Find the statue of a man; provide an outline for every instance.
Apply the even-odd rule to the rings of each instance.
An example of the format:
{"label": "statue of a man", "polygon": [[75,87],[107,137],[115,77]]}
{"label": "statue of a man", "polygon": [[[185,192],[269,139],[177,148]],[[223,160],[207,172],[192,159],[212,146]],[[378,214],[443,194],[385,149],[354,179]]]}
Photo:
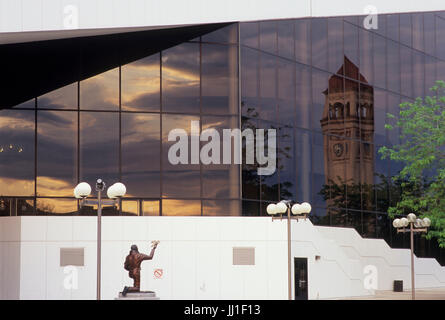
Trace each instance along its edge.
{"label": "statue of a man", "polygon": [[133,279],[134,281],[133,287],[129,287],[125,286],[122,295],[125,296],[129,292],[140,292],[140,275],[141,265],[142,261],[147,260],[151,260],[153,257],[157,246],[160,241],[152,241],[152,249],[149,255],[144,255],[146,254],[139,253],[137,245],[132,245],[129,255],[127,255],[124,265],[125,270],[129,271],[129,277]]}

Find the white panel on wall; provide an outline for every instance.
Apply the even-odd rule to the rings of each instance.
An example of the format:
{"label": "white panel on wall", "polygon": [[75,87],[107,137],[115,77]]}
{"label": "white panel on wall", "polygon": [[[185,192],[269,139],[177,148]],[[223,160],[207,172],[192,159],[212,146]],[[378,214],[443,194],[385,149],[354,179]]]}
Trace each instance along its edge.
{"label": "white panel on wall", "polygon": [[61,6],[61,0],[43,0],[42,3],[42,28],[46,30],[58,30],[62,29],[63,14],[63,9]]}
{"label": "white panel on wall", "polygon": [[244,282],[245,298],[249,297],[249,299],[267,299],[268,297],[267,265],[266,252],[266,242],[256,242],[248,243],[255,247],[255,265],[251,266],[245,266]]}
{"label": "white panel on wall", "polygon": [[232,299],[236,300],[245,298],[244,291],[244,282],[246,270],[245,266],[233,266],[232,263],[233,254],[232,249],[233,247],[240,246],[242,242],[238,241],[223,241],[221,247],[221,257],[220,261],[221,279],[221,299]]}
{"label": "white panel on wall", "polygon": [[20,234],[21,232],[21,241],[46,241],[47,231],[47,217],[43,216],[30,216],[25,219],[21,219],[20,225],[21,229]]}
{"label": "white panel on wall", "polygon": [[[64,268],[60,266],[60,248],[70,246],[72,242],[46,242],[46,249],[45,268],[46,276],[45,274],[46,283],[45,287],[47,299],[51,300],[64,299],[68,299],[68,300],[72,298],[71,292],[70,285],[73,284],[67,277],[69,277],[73,274],[64,274]],[[67,281],[67,286],[65,286],[65,281]]]}
{"label": "white panel on wall", "polygon": [[73,217],[67,216],[63,217],[54,217],[48,218],[47,227],[47,241],[73,241]]}
{"label": "white panel on wall", "polygon": [[20,294],[20,299],[30,299],[37,300],[46,299],[46,242],[22,242],[20,250],[21,261]]}
{"label": "white panel on wall", "polygon": [[[72,289],[71,291],[72,299],[76,300],[79,299],[96,299],[96,284],[97,276],[96,278],[97,266],[97,247],[96,242],[77,241],[75,244],[76,247],[84,247],[85,265],[84,267],[77,267],[78,275],[78,289]],[[107,266],[102,263],[102,275],[106,270]],[[103,289],[103,280],[102,282],[102,291]],[[103,260],[103,254],[102,257]]]}
{"label": "white panel on wall", "polygon": [[196,299],[197,290],[196,283],[197,262],[196,259],[196,243],[192,241],[175,241],[172,250],[171,284],[172,290],[171,299]]}
{"label": "white panel on wall", "polygon": [[132,286],[133,282],[128,276],[128,272],[123,268],[126,256],[129,252],[130,248],[126,245],[124,248],[122,241],[103,241],[102,244],[102,291],[103,289],[102,298],[104,299],[111,300],[116,298],[123,289],[124,285]]}
{"label": "white panel on wall", "polygon": [[37,31],[43,29],[42,20],[42,0],[22,0],[22,25],[23,31]]}
{"label": "white panel on wall", "polygon": [[3,276],[6,284],[4,294],[4,299],[9,299],[13,300],[20,299],[21,277],[21,242],[7,242],[4,252],[6,256],[4,265]]}
{"label": "white panel on wall", "polygon": [[220,267],[221,269],[220,260],[221,257],[220,252],[220,243],[216,241],[212,241],[208,242],[197,242],[197,249],[196,247],[197,255],[196,259],[197,261],[196,279],[197,295],[197,299],[220,299],[220,286],[221,280]]}

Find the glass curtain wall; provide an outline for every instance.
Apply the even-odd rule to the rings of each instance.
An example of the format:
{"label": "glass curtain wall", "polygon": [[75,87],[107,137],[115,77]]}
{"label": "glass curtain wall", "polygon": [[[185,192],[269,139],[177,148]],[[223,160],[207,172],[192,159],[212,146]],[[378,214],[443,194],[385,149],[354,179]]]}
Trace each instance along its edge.
{"label": "glass curtain wall", "polygon": [[109,185],[120,180],[127,186],[127,193],[119,208],[104,208],[104,215],[240,215],[240,165],[211,164],[204,166],[200,164],[172,165],[168,160],[168,150],[175,141],[167,141],[171,129],[182,129],[190,134],[191,121],[198,121],[199,129],[214,128],[222,133],[222,129],[239,128],[238,25],[233,24],[206,35],[58,89],[7,110],[0,110],[0,215],[81,215],[96,214],[95,209],[90,207],[78,208],[78,202],[73,197],[73,189],[78,182],[85,181],[94,186],[96,179],[101,178]]}

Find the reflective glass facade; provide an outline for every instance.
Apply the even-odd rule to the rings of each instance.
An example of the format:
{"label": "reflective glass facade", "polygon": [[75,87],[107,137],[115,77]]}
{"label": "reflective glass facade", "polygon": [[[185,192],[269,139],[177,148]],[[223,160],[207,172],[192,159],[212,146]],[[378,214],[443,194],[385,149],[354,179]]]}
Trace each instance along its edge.
{"label": "reflective glass facade", "polygon": [[[406,14],[379,15],[377,31],[363,29],[363,17],[342,17],[265,21],[233,24],[221,29],[52,91],[0,113],[0,215],[96,214],[92,208],[79,209],[71,191],[80,180],[92,183],[99,177],[110,183],[121,181],[127,185],[127,195],[118,210],[109,208],[103,214],[146,215],[226,215],[264,216],[267,204],[284,199],[310,202],[313,207],[311,220],[316,224],[353,227],[364,237],[383,238],[393,247],[406,247],[409,239],[401,235],[395,236],[386,213],[388,207],[398,200],[398,188],[390,178],[400,170],[400,164],[381,159],[378,152],[379,147],[398,143],[398,133],[385,131],[386,112],[396,113],[398,104],[426,94],[436,80],[445,80],[445,17],[443,13],[414,13]],[[190,121],[199,121],[201,130],[214,127],[220,134],[224,128],[277,129],[277,170],[271,176],[258,176],[256,164],[171,165],[167,157],[169,148],[174,142],[168,140],[169,131],[179,127],[190,133]],[[419,238],[416,242],[417,254],[445,260],[434,241],[429,242]]]}

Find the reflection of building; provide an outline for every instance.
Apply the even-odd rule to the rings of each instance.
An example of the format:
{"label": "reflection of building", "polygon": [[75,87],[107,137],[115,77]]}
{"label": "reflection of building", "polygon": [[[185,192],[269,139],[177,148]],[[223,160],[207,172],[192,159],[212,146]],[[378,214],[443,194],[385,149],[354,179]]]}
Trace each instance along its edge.
{"label": "reflection of building", "polygon": [[[4,273],[0,273],[0,299],[11,292],[26,298],[91,298],[91,265],[85,265],[86,280],[79,292],[65,292],[53,277],[64,276],[57,262],[59,246],[85,246],[88,252],[94,252],[94,208],[79,209],[71,191],[80,180],[92,183],[99,176],[110,184],[120,179],[127,187],[127,195],[118,209],[109,209],[104,218],[110,257],[115,257],[123,242],[152,239],[161,235],[182,264],[178,268],[170,258],[168,274],[182,281],[157,282],[167,297],[180,298],[184,288],[195,288],[196,298],[280,298],[281,279],[272,279],[268,270],[283,270],[281,244],[278,229],[263,217],[268,203],[285,198],[310,202],[313,207],[312,223],[355,228],[361,236],[384,238],[391,246],[402,247],[407,244],[394,237],[386,211],[396,195],[387,185],[381,184],[379,192],[374,192],[377,174],[385,179],[396,172],[394,162],[380,159],[375,150],[397,140],[383,130],[386,112],[394,112],[399,102],[421,96],[435,79],[445,78],[445,21],[443,12],[379,15],[379,22],[387,28],[364,30],[361,16],[336,17],[336,3],[327,8],[330,18],[307,18],[311,12],[297,8],[303,1],[286,2],[287,16],[273,14],[282,6],[263,0],[256,0],[254,9],[241,0],[236,2],[238,16],[216,19],[214,25],[198,16],[211,1],[178,1],[178,8],[164,7],[172,1],[158,1],[159,12],[139,10],[132,17],[145,13],[154,15],[140,23],[122,18],[122,24],[102,29],[104,21],[96,21],[78,29],[0,34],[0,64],[3,80],[0,107],[0,262],[9,261],[8,270],[19,270],[18,281],[3,285]],[[259,178],[256,165],[173,165],[167,160],[169,131],[178,128],[189,131],[191,121],[199,121],[202,129],[248,128],[277,129],[278,163],[276,173]],[[303,274],[327,281],[309,281],[309,298],[363,293],[344,270],[349,270],[347,263],[339,258],[340,271],[333,271],[323,258],[332,252],[307,252],[309,270]],[[232,248],[247,244],[255,248],[259,257],[246,273],[233,273]],[[434,240],[427,245],[419,245],[416,253],[436,257],[443,263],[445,259]],[[107,297],[115,295],[111,283],[117,278],[113,271],[106,271],[109,282]],[[295,257],[305,252],[303,238],[295,241]],[[335,210],[350,213],[354,220],[339,220]],[[21,146],[21,152],[1,152],[1,146]],[[20,256],[10,257],[14,244],[22,249]],[[27,21],[6,31],[20,31]],[[130,2],[121,1],[126,13],[130,11]],[[192,18],[182,16],[185,3]],[[27,259],[41,249],[40,259]],[[0,31],[11,22],[2,20]],[[102,16],[94,13],[81,20]],[[300,224],[298,228],[321,228]],[[382,278],[386,287],[393,280]],[[190,267],[196,263],[201,273]],[[207,283],[208,291],[198,289]],[[12,20],[24,16],[11,14]],[[323,257],[314,263],[313,256]]]}
{"label": "reflection of building", "polygon": [[[324,156],[325,178],[326,184],[336,183],[341,184],[374,184],[374,152],[373,147],[374,125],[374,104],[373,87],[369,85],[363,75],[358,73],[358,67],[345,56],[344,63],[337,73],[329,78],[329,85],[325,92],[326,100],[322,117],[320,121],[324,136]],[[351,79],[359,74],[361,85]]]}

